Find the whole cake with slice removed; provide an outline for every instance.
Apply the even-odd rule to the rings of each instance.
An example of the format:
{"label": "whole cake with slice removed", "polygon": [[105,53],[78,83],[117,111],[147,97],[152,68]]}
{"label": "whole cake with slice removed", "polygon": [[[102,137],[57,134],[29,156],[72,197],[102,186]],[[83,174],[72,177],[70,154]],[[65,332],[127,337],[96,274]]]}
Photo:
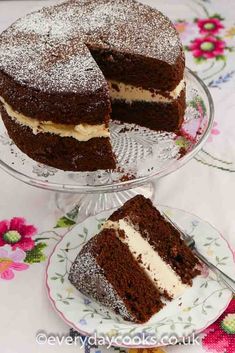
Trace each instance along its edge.
{"label": "whole cake with slice removed", "polygon": [[69,280],[78,290],[109,308],[127,320],[139,323],[143,323],[147,321],[164,306],[165,300],[171,300],[182,294],[188,287],[192,286],[193,278],[200,274],[198,260],[181,238],[179,233],[160,213],[153,205],[150,200],[138,195],[124,204],[121,208],[114,212],[104,224],[100,233],[90,239],[77,256],[70,269]]}
{"label": "whole cake with slice removed", "polygon": [[177,131],[182,124],[185,108],[185,87],[184,76],[185,60],[179,36],[170,20],[157,10],[132,0],[70,0],[64,3],[43,9],[28,15],[20,19],[2,33],[0,37],[0,102],[2,118],[10,136],[21,150],[35,160],[60,169],[78,171],[91,171],[99,169],[115,169],[116,162],[110,141],[109,122],[111,118],[144,126],[154,130]]}

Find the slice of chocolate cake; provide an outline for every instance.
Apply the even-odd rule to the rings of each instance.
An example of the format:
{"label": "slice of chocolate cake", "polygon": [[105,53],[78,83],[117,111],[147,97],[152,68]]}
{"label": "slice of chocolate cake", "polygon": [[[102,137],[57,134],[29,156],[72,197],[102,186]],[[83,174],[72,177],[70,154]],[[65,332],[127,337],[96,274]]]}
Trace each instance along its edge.
{"label": "slice of chocolate cake", "polygon": [[112,104],[112,118],[141,125],[156,130],[177,131],[182,122],[185,108],[184,55],[179,37],[171,21],[157,10],[132,0],[70,0],[61,4],[45,8],[21,18],[2,33],[0,37],[0,104],[4,123],[10,136],[21,150],[35,160],[64,170],[83,171],[91,171],[99,169],[114,169],[116,165],[110,142],[109,124]]}
{"label": "slice of chocolate cake", "polygon": [[[160,298],[160,294],[158,290],[139,265],[137,260],[133,257],[127,246],[117,236],[116,230],[112,229],[104,229],[87,243],[83,248],[72,265],[69,276],[71,283],[84,294],[90,296],[102,304],[110,308],[118,314],[120,314],[124,319],[141,323],[149,320],[152,315],[161,309],[163,305]],[[118,233],[122,238],[122,232]]]}
{"label": "slice of chocolate cake", "polygon": [[122,207],[112,214],[110,218],[105,222],[100,233],[94,237],[86,244],[78,255],[71,267],[69,275],[69,280],[78,290],[120,314],[124,319],[140,323],[146,322],[151,316],[159,311],[163,306],[162,298],[170,300],[182,294],[192,283],[193,278],[197,276],[200,272],[198,268],[199,263],[197,259],[181,238],[179,233],[170,223],[166,221],[150,200],[139,195],[125,203]]}

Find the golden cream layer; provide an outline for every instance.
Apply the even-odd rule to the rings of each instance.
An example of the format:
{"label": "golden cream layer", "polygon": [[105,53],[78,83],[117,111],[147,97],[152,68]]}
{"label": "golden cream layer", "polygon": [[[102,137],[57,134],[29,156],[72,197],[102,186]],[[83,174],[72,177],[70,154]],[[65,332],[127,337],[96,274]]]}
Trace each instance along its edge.
{"label": "golden cream layer", "polygon": [[[128,246],[129,250],[132,254],[135,259],[139,262],[139,266],[143,269],[146,274],[158,289],[162,292],[166,291],[170,296],[174,298],[180,295],[184,292],[187,287],[185,284],[183,284],[181,279],[171,266],[164,261],[164,260],[145,238],[144,239],[139,231],[137,231],[131,222],[128,218],[124,218],[117,221],[113,222],[109,220],[104,223],[103,229],[112,229],[124,231],[125,235],[124,237],[120,236],[118,232],[116,234],[121,241]],[[141,263],[137,260],[141,257]]]}
{"label": "golden cream layer", "polygon": [[128,102],[140,101],[158,103],[170,103],[179,97],[181,92],[185,89],[185,82],[183,78],[174,90],[167,92],[167,97],[164,96],[157,92],[153,92],[152,90],[147,90],[140,87],[137,87],[120,82],[114,81],[112,80],[108,81],[111,99],[116,100],[124,100]]}
{"label": "golden cream layer", "polygon": [[5,101],[3,97],[0,96],[0,101],[2,102],[7,114],[19,124],[23,126],[27,126],[32,130],[34,134],[43,133],[48,133],[58,135],[62,137],[71,137],[76,139],[79,141],[87,141],[93,138],[105,137],[109,137],[110,135],[108,128],[103,124],[96,125],[82,124],[75,125],[65,124],[59,124],[49,121],[41,121],[26,116],[16,111]]}

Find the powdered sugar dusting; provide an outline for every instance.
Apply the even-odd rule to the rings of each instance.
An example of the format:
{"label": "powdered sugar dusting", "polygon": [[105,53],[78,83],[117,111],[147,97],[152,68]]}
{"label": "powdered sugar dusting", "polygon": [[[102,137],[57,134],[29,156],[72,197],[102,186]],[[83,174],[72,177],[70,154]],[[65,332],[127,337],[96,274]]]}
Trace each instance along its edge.
{"label": "powdered sugar dusting", "polygon": [[18,35],[16,38],[5,35],[2,39],[0,46],[0,68],[4,69],[9,75],[14,76],[17,81],[30,87],[33,87],[42,91],[59,92],[75,92],[84,93],[100,89],[106,82],[101,71],[93,59],[87,47],[82,42],[72,41],[63,42],[51,38],[47,39],[43,36],[34,33],[29,39]]}
{"label": "powdered sugar dusting", "polygon": [[0,36],[0,69],[12,76],[19,82],[40,90],[56,92],[81,92],[99,89],[106,84],[105,79],[87,47],[98,46],[102,48],[108,48],[124,53],[146,56],[167,62],[169,64],[174,64],[181,53],[181,46],[178,35],[169,20],[159,12],[132,0],[71,0],[62,4],[46,8],[28,15],[17,21]]}
{"label": "powdered sugar dusting", "polygon": [[145,56],[165,61],[170,64],[174,64],[181,53],[181,44],[177,33],[169,19],[160,12],[145,5],[129,0],[100,0],[96,1],[87,1],[87,5],[82,16],[85,20],[81,22],[81,27],[84,32],[91,34],[91,42],[97,41],[111,48],[122,52]]}
{"label": "powdered sugar dusting", "polygon": [[77,257],[73,263],[70,270],[69,279],[74,286],[80,291],[84,294],[95,299],[97,301],[109,308],[113,311],[118,311],[123,318],[133,321],[132,315],[130,314],[121,298],[118,295],[116,291],[111,284],[106,278],[103,271],[96,261],[94,257],[91,252],[92,243],[90,240],[84,247],[81,253]]}
{"label": "powdered sugar dusting", "polygon": [[64,3],[64,4],[57,6],[43,8],[42,10],[29,14],[15,22],[12,27],[14,28],[16,32],[27,33],[33,33],[37,34],[41,36],[46,36],[51,39],[63,41],[70,39],[77,35],[78,31],[77,31],[80,26],[78,22],[79,15],[78,6],[74,6],[69,2]]}

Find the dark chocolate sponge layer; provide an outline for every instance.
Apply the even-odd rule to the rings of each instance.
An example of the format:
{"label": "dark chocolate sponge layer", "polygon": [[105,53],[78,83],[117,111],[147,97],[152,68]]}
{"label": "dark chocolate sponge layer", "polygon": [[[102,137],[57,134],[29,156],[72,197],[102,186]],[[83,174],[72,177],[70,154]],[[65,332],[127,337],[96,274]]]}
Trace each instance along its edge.
{"label": "dark chocolate sponge layer", "polygon": [[157,89],[160,91],[170,91],[175,89],[175,88],[183,78],[185,65],[183,51],[181,57],[178,58],[175,64],[170,65],[165,62],[156,59],[145,57],[139,57],[129,53],[124,55],[114,50],[97,48],[91,48],[92,55],[107,79],[114,80],[146,89]]}
{"label": "dark chocolate sponge layer", "polygon": [[161,103],[155,103],[140,101],[129,103],[124,100],[114,100],[112,103],[112,113],[111,115],[113,120],[117,120],[128,123],[132,123],[158,131],[163,131],[174,132],[178,130],[182,124],[184,118],[185,108],[185,90],[180,93],[179,98],[170,103],[165,104]]}
{"label": "dark chocolate sponge layer", "polygon": [[81,142],[71,137],[61,137],[57,135],[48,133],[38,133],[37,135],[33,134],[32,130],[17,123],[7,115],[4,108],[1,105],[0,109],[1,115],[9,135],[18,147],[31,158],[39,162],[62,170],[81,171],[93,171],[99,169],[115,169],[115,159],[112,150],[109,138],[93,138],[86,142]]}
{"label": "dark chocolate sponge layer", "polygon": [[103,124],[108,124],[111,108],[108,90],[107,91],[106,83],[95,92],[89,92],[80,95],[72,92],[70,93],[64,93],[59,95],[54,93],[41,92],[26,85],[22,85],[11,78],[0,70],[0,94],[5,100],[15,111],[19,112],[28,117],[43,121],[52,121],[56,123],[77,125],[83,123],[92,125]]}

